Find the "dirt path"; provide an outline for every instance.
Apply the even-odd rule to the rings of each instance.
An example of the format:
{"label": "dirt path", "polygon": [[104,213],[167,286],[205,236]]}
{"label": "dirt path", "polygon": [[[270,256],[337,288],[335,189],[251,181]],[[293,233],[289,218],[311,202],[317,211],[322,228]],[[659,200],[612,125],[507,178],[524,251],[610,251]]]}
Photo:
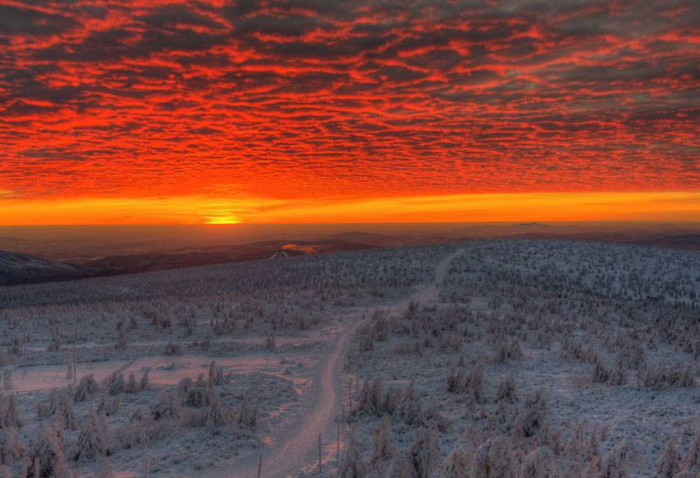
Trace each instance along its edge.
{"label": "dirt path", "polygon": [[[310,398],[312,402],[296,424],[288,431],[277,438],[277,444],[263,453],[262,478],[280,478],[293,476],[303,470],[306,466],[313,465],[318,458],[318,435],[322,434],[322,441],[326,446],[333,441],[335,427],[334,420],[337,415],[343,386],[341,376],[342,360],[352,337],[361,324],[359,320],[340,335],[328,353],[320,359],[320,366],[314,377],[314,391]],[[443,259],[436,267],[435,279],[432,283],[420,287],[410,296],[389,308],[395,310],[404,310],[411,301],[427,302],[436,299],[438,295],[438,284],[444,281],[449,265],[454,258],[463,252],[460,250]],[[257,478],[258,456],[251,456],[247,460],[237,463],[235,470],[207,472],[207,477],[218,478]],[[374,305],[367,312],[374,310]]]}

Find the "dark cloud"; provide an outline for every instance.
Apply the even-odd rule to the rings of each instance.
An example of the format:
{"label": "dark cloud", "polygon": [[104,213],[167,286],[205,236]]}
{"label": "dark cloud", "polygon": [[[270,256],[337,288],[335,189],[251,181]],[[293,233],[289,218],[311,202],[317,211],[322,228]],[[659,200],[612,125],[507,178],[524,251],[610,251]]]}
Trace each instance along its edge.
{"label": "dark cloud", "polygon": [[39,10],[28,8],[23,8],[7,5],[0,5],[0,36],[18,35],[41,36],[51,36],[65,31],[76,25],[76,21],[68,16],[46,13]]}

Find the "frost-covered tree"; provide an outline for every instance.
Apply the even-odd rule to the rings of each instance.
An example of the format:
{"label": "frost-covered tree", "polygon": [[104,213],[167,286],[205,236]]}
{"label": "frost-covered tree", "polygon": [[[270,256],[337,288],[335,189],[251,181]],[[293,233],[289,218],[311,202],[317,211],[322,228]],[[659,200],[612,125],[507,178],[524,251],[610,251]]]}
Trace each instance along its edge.
{"label": "frost-covered tree", "polygon": [[276,349],[276,343],[275,336],[272,334],[267,334],[266,338],[266,342],[265,349],[268,352],[274,352]]}
{"label": "frost-covered tree", "polygon": [[501,436],[489,440],[478,448],[476,454],[472,470],[472,478],[517,478],[517,473],[516,462],[513,456],[512,449],[512,443],[505,437]]}
{"label": "frost-covered tree", "polygon": [[23,423],[20,417],[17,398],[16,394],[11,395],[5,400],[2,393],[0,391],[0,428],[9,427],[22,427]]}
{"label": "frost-covered tree", "polygon": [[58,322],[53,319],[49,321],[49,330],[50,342],[48,348],[49,351],[61,351],[62,340]]}
{"label": "frost-covered tree", "polygon": [[66,428],[71,430],[75,430],[78,424],[75,415],[73,407],[73,397],[68,390],[64,390],[59,393],[59,399],[56,414],[61,417]]}
{"label": "frost-covered tree", "polygon": [[391,432],[391,424],[389,418],[385,416],[380,422],[379,427],[373,431],[373,449],[371,461],[372,465],[379,463],[392,458],[395,452]]}
{"label": "frost-covered tree", "polygon": [[682,471],[684,472],[700,474],[700,429],[695,435],[695,437],[691,445],[684,455],[680,465]]}
{"label": "frost-covered tree", "polygon": [[6,391],[10,391],[13,389],[12,370],[8,369],[7,369],[3,371],[3,389]]}
{"label": "frost-covered tree", "polygon": [[398,410],[399,415],[409,424],[413,425],[421,423],[423,418],[422,413],[422,406],[420,398],[415,390],[415,385],[412,380],[402,397]]}
{"label": "frost-covered tree", "polygon": [[112,466],[110,460],[105,458],[101,461],[96,478],[114,478],[114,474]]}
{"label": "frost-covered tree", "polygon": [[[118,350],[126,350],[128,343],[128,338],[126,328],[122,326],[118,328],[117,332],[117,336],[115,344],[115,348]],[[120,321],[120,325],[122,324]]]}
{"label": "frost-covered tree", "polygon": [[432,474],[432,470],[437,466],[440,454],[437,430],[422,427],[417,433],[410,451],[409,455],[414,468],[414,476],[417,478],[429,478]]}
{"label": "frost-covered tree", "polygon": [[151,415],[154,420],[172,420],[179,419],[182,415],[182,409],[178,395],[172,392],[170,393],[166,393],[161,396],[159,401],[152,410]]}
{"label": "frost-covered tree", "polygon": [[225,373],[223,367],[219,366],[215,361],[211,361],[209,369],[209,380],[211,384],[216,385],[221,385],[229,383],[233,374],[229,373]]}
{"label": "frost-covered tree", "polygon": [[73,380],[74,374],[74,365],[73,356],[71,353],[67,353],[66,356],[66,380]]}
{"label": "frost-covered tree", "polygon": [[473,463],[472,454],[468,451],[460,444],[456,444],[449,453],[443,468],[442,477],[445,478],[470,478]]}
{"label": "frost-covered tree", "polygon": [[121,396],[115,396],[114,398],[110,399],[108,395],[102,393],[97,409],[98,413],[102,413],[107,416],[111,416],[115,414],[119,409],[121,405]]}
{"label": "frost-covered tree", "polygon": [[246,395],[244,399],[238,412],[237,421],[238,426],[251,430],[255,430],[257,426],[257,422],[258,408],[251,405],[249,396]]}
{"label": "frost-covered tree", "polygon": [[74,402],[82,402],[86,400],[91,395],[98,391],[99,387],[95,379],[93,374],[88,374],[90,375],[83,376],[75,389],[74,396]]}
{"label": "frost-covered tree", "polygon": [[103,457],[110,454],[109,431],[106,422],[105,416],[94,411],[91,411],[87,419],[82,423],[75,451],[73,457],[75,461],[83,459],[91,459],[95,457]]}
{"label": "frost-covered tree", "polygon": [[69,389],[59,390],[54,389],[50,393],[48,399],[48,403],[40,402],[37,408],[39,418],[47,418],[55,416],[61,419],[63,424],[70,429],[76,429],[77,423],[73,408],[73,396]]}
{"label": "frost-covered tree", "polygon": [[555,478],[559,476],[556,472],[556,462],[554,454],[551,449],[545,446],[536,448],[524,457],[522,462],[520,478]]}
{"label": "frost-covered tree", "polygon": [[396,454],[393,459],[386,473],[385,472],[384,478],[415,478],[415,468],[409,453],[407,451],[403,451]]}
{"label": "frost-covered tree", "polygon": [[382,385],[381,380],[378,379],[373,381],[365,380],[361,389],[358,401],[357,410],[359,414],[380,416],[382,412],[382,403],[383,399],[382,390]]}
{"label": "frost-covered tree", "polygon": [[166,345],[165,349],[164,350],[164,355],[169,356],[183,355],[182,354],[182,353],[180,345],[172,342],[173,341],[169,341]]}
{"label": "frost-covered tree", "polygon": [[112,374],[106,379],[105,384],[105,388],[110,395],[114,395],[119,394],[124,392],[125,388],[125,382],[124,377],[122,372],[117,372]]}
{"label": "frost-covered tree", "polygon": [[146,369],[143,374],[141,378],[140,385],[140,389],[143,390],[147,390],[149,387],[149,369]]}
{"label": "frost-covered tree", "polygon": [[220,396],[213,388],[208,390],[208,405],[205,411],[206,415],[205,419],[205,423],[208,428],[213,429],[220,427],[227,423],[227,417],[224,409],[222,405]]}
{"label": "frost-covered tree", "polygon": [[11,427],[0,428],[0,465],[8,465],[12,466],[15,462],[16,464],[26,456],[26,449],[19,437],[15,429]]}
{"label": "frost-covered tree", "polygon": [[675,437],[671,436],[658,463],[655,478],[673,478],[679,469],[679,461],[675,443]]}
{"label": "frost-covered tree", "polygon": [[517,402],[516,386],[515,383],[514,372],[513,374],[512,370],[508,377],[500,383],[496,395],[496,402],[503,401],[513,404]]}
{"label": "frost-covered tree", "polygon": [[344,458],[339,468],[339,478],[364,478],[367,474],[367,467],[362,458],[361,451],[358,446],[352,432],[348,432],[347,441],[347,445]]}
{"label": "frost-covered tree", "polygon": [[628,457],[630,452],[630,446],[628,442],[623,442],[617,445],[616,445],[606,454],[601,463],[600,469],[599,478],[627,478],[629,474],[627,466]]}
{"label": "frost-covered tree", "polygon": [[138,390],[138,388],[135,377],[135,374],[132,372],[129,376],[129,378],[125,386],[125,392],[128,393],[136,393]]}
{"label": "frost-covered tree", "polygon": [[38,438],[32,447],[30,455],[30,461],[31,465],[27,471],[28,476],[41,477],[62,477],[68,470],[66,459],[58,430],[53,424],[49,424],[42,429]]}

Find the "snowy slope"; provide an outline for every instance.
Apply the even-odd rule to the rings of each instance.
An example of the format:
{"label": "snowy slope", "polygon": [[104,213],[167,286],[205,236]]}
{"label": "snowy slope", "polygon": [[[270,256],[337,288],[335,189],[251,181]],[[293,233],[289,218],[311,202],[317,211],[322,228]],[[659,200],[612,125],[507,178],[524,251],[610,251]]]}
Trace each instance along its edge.
{"label": "snowy slope", "polygon": [[4,251],[0,251],[0,285],[6,285],[41,282],[64,280],[73,278],[86,277],[91,275],[90,271],[70,264],[64,264],[42,259],[31,255]]}

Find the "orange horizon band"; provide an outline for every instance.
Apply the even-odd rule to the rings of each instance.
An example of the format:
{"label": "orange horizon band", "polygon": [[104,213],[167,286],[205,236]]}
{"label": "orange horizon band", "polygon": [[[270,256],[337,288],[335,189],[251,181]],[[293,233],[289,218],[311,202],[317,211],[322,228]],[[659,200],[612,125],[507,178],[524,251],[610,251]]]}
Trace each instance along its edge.
{"label": "orange horizon band", "polygon": [[259,198],[234,199],[199,196],[182,196],[151,198],[66,198],[36,199],[0,198],[0,226],[54,225],[237,224],[247,224],[421,222],[620,221],[700,221],[700,192],[666,192],[528,193],[438,195],[406,196],[375,198],[291,199],[287,200]]}

